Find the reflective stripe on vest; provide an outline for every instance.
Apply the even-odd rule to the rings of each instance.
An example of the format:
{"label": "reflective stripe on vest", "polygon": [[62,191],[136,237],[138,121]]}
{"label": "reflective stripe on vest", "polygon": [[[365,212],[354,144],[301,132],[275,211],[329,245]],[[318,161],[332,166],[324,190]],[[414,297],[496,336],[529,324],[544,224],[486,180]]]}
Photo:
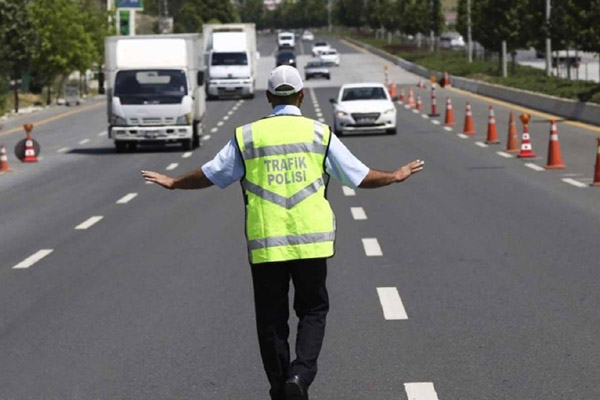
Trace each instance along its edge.
{"label": "reflective stripe on vest", "polygon": [[246,196],[246,232],[251,263],[271,262],[332,256],[335,236],[335,224],[333,212],[324,195],[328,177],[325,175],[324,166],[331,133],[326,125],[303,117],[289,116],[278,116],[261,120],[236,128],[236,140],[244,161],[245,175],[241,183]]}

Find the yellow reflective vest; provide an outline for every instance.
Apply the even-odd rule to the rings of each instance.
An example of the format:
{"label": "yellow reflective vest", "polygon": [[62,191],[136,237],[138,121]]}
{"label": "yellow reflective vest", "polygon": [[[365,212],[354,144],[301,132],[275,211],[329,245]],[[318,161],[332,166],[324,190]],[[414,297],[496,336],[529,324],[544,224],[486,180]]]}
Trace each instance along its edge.
{"label": "yellow reflective vest", "polygon": [[325,194],[328,177],[325,172],[325,161],[331,137],[328,126],[302,116],[272,116],[237,128],[235,136],[244,162],[245,174],[241,182],[246,201],[246,233],[250,262],[254,264],[301,259],[331,257],[334,253],[335,225],[334,215]]}

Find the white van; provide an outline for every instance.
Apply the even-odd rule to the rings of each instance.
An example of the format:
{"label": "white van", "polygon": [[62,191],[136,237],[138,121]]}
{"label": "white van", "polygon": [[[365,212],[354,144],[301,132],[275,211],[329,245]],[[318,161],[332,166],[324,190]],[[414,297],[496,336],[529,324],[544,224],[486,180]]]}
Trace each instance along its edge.
{"label": "white van", "polygon": [[295,46],[295,37],[294,33],[290,32],[282,32],[278,34],[278,47],[279,49],[286,48],[294,48]]}

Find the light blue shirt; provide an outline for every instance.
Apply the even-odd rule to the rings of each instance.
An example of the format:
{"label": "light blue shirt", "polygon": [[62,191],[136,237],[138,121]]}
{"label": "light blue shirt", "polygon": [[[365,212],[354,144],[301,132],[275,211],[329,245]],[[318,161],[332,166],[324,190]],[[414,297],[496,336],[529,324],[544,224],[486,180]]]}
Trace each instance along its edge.
{"label": "light blue shirt", "polygon": [[[361,183],[370,169],[354,156],[340,140],[336,135],[332,133],[329,149],[325,162],[326,172],[344,185],[355,188]],[[242,158],[235,139],[232,139],[221,149],[213,159],[202,166],[202,170],[206,176],[212,183],[221,188],[225,188],[235,182],[240,180],[244,174],[244,167]],[[281,105],[274,108],[272,116],[281,115],[301,115],[299,107],[288,105]]]}

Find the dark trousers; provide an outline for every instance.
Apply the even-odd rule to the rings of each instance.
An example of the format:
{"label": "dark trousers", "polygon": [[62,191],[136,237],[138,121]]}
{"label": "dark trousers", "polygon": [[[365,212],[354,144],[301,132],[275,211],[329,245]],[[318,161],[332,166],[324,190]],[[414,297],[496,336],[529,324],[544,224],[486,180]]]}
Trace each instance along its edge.
{"label": "dark trousers", "polygon": [[[256,319],[260,351],[265,371],[271,385],[270,393],[273,400],[284,399],[283,387],[288,377],[298,374],[307,388],[311,384],[317,374],[317,359],[321,349],[325,331],[326,317],[329,307],[329,303],[326,285],[327,266],[325,258],[256,264],[251,266],[253,281]],[[290,354],[288,341],[289,331],[288,323],[289,313],[288,292],[290,277],[294,285],[294,309],[299,319],[295,350],[297,358],[290,363]]]}

